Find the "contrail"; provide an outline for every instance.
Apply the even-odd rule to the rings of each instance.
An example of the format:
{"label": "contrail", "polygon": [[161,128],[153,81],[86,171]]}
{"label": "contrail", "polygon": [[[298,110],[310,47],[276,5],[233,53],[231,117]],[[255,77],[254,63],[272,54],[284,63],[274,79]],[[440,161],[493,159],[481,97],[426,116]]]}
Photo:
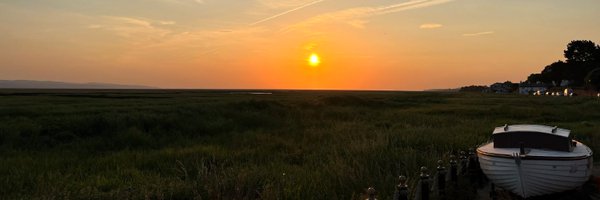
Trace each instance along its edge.
{"label": "contrail", "polygon": [[419,8],[432,6],[449,2],[453,1],[455,0],[414,0],[407,2],[389,6],[385,7],[382,9],[378,10],[378,15],[385,14],[393,13],[401,11]]}
{"label": "contrail", "polygon": [[258,21],[250,24],[250,26],[252,26],[268,21],[276,18],[290,13],[296,11],[310,6],[321,2],[326,0],[317,0],[312,2],[311,2],[298,7],[284,12],[278,14],[264,19]]}
{"label": "contrail", "polygon": [[351,24],[352,20],[360,19],[369,17],[374,16],[381,15],[409,10],[432,6],[453,1],[455,0],[409,0],[404,2],[393,4],[385,6],[368,6],[358,7],[342,10],[336,11],[315,16],[306,20],[288,26],[283,28],[282,31],[286,32],[303,27],[307,27],[315,24],[330,21],[339,21]]}

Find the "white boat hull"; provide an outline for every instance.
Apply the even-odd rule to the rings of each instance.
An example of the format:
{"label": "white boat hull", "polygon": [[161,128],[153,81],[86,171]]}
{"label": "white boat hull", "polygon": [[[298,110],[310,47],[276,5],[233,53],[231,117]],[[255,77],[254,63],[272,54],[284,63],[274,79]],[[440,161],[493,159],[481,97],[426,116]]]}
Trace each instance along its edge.
{"label": "white boat hull", "polygon": [[498,156],[487,154],[478,150],[478,156],[480,164],[482,170],[493,183],[502,188],[510,191],[525,198],[536,196],[561,192],[574,189],[585,183],[591,175],[592,159],[591,155],[588,157],[576,159],[530,159],[525,156],[516,155],[512,157],[506,156]]}

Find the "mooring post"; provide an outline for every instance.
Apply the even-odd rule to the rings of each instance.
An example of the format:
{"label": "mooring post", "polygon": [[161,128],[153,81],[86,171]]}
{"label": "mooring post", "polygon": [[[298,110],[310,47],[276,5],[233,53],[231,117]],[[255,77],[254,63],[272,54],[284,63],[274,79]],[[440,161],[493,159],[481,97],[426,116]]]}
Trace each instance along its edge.
{"label": "mooring post", "polygon": [[471,183],[475,187],[477,187],[478,178],[477,167],[479,165],[477,162],[477,158],[475,152],[476,151],[472,148],[470,148],[468,152],[468,172],[469,179]]}
{"label": "mooring post", "polygon": [[424,166],[422,167],[421,168],[420,180],[421,194],[421,199],[419,200],[429,200],[429,196],[430,188],[429,178],[428,169]]}
{"label": "mooring post", "polygon": [[460,158],[459,156],[460,162],[460,173],[461,175],[465,175],[467,172],[467,166],[468,158],[467,160],[466,152],[464,151],[460,151]]}
{"label": "mooring post", "polygon": [[441,199],[445,199],[445,195],[446,175],[447,174],[446,169],[443,165],[444,162],[442,160],[438,160],[437,173],[437,182],[438,194],[440,198]]}
{"label": "mooring post", "polygon": [[497,196],[498,196],[497,192],[496,192],[494,183],[491,183],[490,190],[490,194],[489,194],[491,199],[493,200],[497,200]]}
{"label": "mooring post", "polygon": [[399,185],[397,185],[397,189],[393,199],[396,200],[408,200],[409,198],[409,194],[408,187],[406,183],[407,182],[407,178],[404,176],[399,176]]}
{"label": "mooring post", "polygon": [[450,155],[450,180],[455,184],[457,184],[458,180],[458,174],[457,163],[456,156],[454,155]]}
{"label": "mooring post", "polygon": [[470,148],[468,152],[468,169],[473,171],[477,169],[477,158],[475,154],[475,152],[473,148]]}
{"label": "mooring post", "polygon": [[279,188],[280,187],[279,193],[280,191],[280,196],[281,200],[285,200],[286,199],[285,197],[285,193],[286,177],[286,173],[284,173],[286,172],[282,173],[282,177],[281,180]]}
{"label": "mooring post", "polygon": [[378,200],[375,198],[376,194],[376,189],[375,191],[374,187],[369,187],[367,190],[368,198],[365,200]]}

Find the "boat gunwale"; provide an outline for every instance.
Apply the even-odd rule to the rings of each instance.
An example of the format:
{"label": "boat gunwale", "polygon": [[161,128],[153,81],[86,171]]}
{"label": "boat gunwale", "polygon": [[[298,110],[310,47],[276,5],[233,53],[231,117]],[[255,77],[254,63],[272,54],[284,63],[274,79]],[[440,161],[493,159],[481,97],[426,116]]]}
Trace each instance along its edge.
{"label": "boat gunwale", "polygon": [[[587,159],[593,156],[594,155],[590,152],[589,154],[583,156],[569,157],[560,156],[562,157],[551,156],[529,156],[525,154],[526,155],[519,155],[522,160],[573,160],[582,160]],[[486,152],[481,150],[477,147],[477,153],[480,154],[487,156],[493,157],[504,158],[514,158],[513,155],[494,153]]]}

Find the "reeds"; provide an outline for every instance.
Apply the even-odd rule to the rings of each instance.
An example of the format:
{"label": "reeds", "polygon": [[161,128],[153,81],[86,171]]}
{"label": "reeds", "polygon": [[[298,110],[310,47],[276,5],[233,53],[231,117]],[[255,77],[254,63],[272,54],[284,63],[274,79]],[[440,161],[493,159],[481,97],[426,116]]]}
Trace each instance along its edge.
{"label": "reeds", "polygon": [[[24,96],[17,92],[3,95],[0,102],[0,196],[13,199],[285,199],[357,199],[364,195],[365,187],[374,185],[380,199],[389,199],[393,195],[398,176],[418,177],[420,166],[435,167],[438,159],[448,160],[450,153],[468,149],[487,140],[495,126],[517,123],[530,123],[554,125],[572,130],[576,138],[596,149],[600,142],[600,102],[584,97],[565,98],[451,93],[380,92],[273,91],[273,95],[256,96],[215,91],[157,91],[144,93],[108,92],[96,95],[73,93],[58,94],[50,92]],[[416,178],[411,178],[408,185],[415,184]]]}

